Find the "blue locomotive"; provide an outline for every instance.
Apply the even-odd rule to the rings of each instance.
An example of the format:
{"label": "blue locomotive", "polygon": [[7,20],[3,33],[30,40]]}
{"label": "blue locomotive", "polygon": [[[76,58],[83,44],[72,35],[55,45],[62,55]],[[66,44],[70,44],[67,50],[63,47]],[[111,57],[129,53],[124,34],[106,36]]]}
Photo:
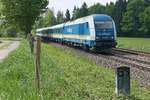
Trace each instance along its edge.
{"label": "blue locomotive", "polygon": [[68,22],[53,26],[39,29],[37,29],[37,35],[41,36],[43,38],[55,41],[62,43],[65,43],[70,44],[76,46],[81,46],[85,48],[87,50],[91,48],[93,48],[97,50],[103,50],[101,51],[109,50],[115,47],[117,43],[116,42],[116,31],[115,24],[113,20],[110,16],[102,14],[93,14],[95,15],[90,15],[86,17],[80,18],[73,21]]}

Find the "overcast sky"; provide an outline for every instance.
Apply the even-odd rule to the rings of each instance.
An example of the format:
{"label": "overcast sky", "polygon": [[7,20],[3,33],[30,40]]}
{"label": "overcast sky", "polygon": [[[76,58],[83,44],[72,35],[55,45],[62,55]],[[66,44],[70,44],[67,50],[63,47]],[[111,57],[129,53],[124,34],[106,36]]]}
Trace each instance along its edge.
{"label": "overcast sky", "polygon": [[104,5],[108,2],[113,1],[114,2],[117,0],[49,0],[49,5],[48,6],[49,8],[53,8],[53,9],[55,13],[56,16],[57,11],[60,10],[64,12],[67,10],[65,9],[70,9],[68,10],[72,11],[75,5],[79,7],[82,7],[80,6],[84,3],[82,2],[86,2],[88,6],[88,7],[94,4],[94,3],[98,3],[98,2]]}

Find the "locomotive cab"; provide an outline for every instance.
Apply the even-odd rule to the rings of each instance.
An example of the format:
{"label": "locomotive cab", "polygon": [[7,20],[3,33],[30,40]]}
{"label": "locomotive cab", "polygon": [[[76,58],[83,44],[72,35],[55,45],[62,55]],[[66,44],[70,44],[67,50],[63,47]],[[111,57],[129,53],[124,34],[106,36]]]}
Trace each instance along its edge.
{"label": "locomotive cab", "polygon": [[103,51],[105,47],[107,49],[111,48],[116,47],[116,32],[115,25],[113,20],[110,16],[104,15],[102,16],[95,16],[94,19],[95,35],[95,39],[96,43],[95,47],[99,49],[101,49],[102,47]]}

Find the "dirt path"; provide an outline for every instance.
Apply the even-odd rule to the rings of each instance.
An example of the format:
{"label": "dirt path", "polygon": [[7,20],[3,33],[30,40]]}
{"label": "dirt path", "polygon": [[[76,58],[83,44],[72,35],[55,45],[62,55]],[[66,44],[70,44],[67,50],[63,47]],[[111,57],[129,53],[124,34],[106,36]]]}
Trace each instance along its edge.
{"label": "dirt path", "polygon": [[17,48],[18,46],[19,48],[20,42],[21,41],[2,41],[2,43],[0,43],[0,62],[2,62],[9,54],[11,52]]}

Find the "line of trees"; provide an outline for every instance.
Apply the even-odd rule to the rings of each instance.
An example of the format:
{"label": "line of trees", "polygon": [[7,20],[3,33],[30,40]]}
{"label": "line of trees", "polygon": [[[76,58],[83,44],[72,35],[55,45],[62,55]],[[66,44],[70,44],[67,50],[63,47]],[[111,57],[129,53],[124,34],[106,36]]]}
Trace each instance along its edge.
{"label": "line of trees", "polygon": [[[119,36],[133,36],[138,37],[138,36],[142,37],[146,36],[145,37],[149,36],[150,38],[150,2],[147,0],[117,0],[114,4],[114,2],[107,3],[106,5],[103,5],[99,3],[97,3],[89,7],[87,5],[84,1],[83,5],[80,8],[76,6],[75,5],[71,16],[70,11],[69,12],[68,8],[63,16],[63,12],[59,11],[58,12],[56,18],[54,15],[53,11],[51,9],[50,12],[53,13],[51,16],[52,16],[51,20],[49,17],[49,24],[46,25],[48,26],[53,25],[65,22],[70,20],[74,20],[88,15],[95,14],[106,14],[112,16],[116,24],[116,26],[117,32]],[[43,19],[48,18],[44,16]],[[46,15],[49,16],[49,14]],[[49,10],[47,11],[49,12]]]}

